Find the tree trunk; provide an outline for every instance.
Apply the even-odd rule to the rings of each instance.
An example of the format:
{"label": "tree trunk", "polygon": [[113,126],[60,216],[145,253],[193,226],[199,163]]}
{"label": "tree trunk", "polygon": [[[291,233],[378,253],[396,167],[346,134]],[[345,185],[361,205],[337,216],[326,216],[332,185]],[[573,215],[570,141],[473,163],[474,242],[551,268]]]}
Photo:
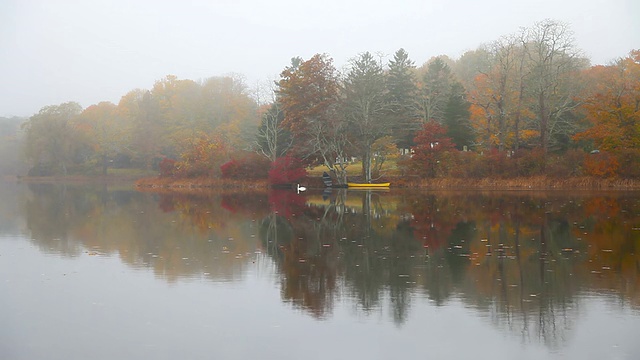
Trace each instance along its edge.
{"label": "tree trunk", "polygon": [[548,148],[548,116],[546,108],[545,97],[544,91],[539,94],[539,101],[540,138],[540,145],[545,155]]}
{"label": "tree trunk", "polygon": [[371,149],[370,151],[371,146],[367,144],[367,148],[369,148],[364,151],[362,162],[363,160],[363,173],[364,181],[367,183],[371,183],[372,178],[371,169]]}

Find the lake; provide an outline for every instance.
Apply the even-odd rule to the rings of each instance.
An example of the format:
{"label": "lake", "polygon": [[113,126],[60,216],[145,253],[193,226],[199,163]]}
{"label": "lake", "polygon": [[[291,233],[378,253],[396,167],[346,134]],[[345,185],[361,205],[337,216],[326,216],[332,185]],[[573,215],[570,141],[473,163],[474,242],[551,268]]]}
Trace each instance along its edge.
{"label": "lake", "polygon": [[293,191],[248,192],[231,191],[196,194],[155,194],[138,192],[124,186],[97,186],[3,183],[0,192],[0,359],[457,359],[640,359],[640,192],[513,192],[388,190],[312,190],[299,194]]}

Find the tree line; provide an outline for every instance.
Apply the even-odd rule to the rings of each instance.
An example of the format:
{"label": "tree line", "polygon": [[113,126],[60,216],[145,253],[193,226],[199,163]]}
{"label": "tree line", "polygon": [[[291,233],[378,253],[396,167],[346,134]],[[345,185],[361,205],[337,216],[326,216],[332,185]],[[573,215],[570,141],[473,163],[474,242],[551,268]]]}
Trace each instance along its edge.
{"label": "tree line", "polygon": [[30,175],[100,172],[106,174],[109,167],[152,168],[167,176],[187,177],[208,176],[265,177],[275,163],[279,168],[324,166],[340,183],[346,182],[347,168],[353,159],[361,160],[362,168],[355,172],[368,182],[376,180],[385,161],[395,157],[400,173],[431,177],[531,176],[536,175],[567,176],[582,175],[640,177],[640,49],[607,65],[592,66],[577,47],[568,24],[545,20],[472,50],[453,60],[445,56],[434,57],[418,68],[405,50],[399,49],[390,60],[369,52],[356,55],[341,72],[328,54],[317,54],[309,59],[293,58],[274,84],[272,100],[266,102],[253,95],[241,79],[231,76],[195,81],[168,76],[156,82],[151,90],[134,90],[123,96],[118,104],[103,102],[84,108],[73,102],[43,108],[23,125],[25,153],[31,165]]}

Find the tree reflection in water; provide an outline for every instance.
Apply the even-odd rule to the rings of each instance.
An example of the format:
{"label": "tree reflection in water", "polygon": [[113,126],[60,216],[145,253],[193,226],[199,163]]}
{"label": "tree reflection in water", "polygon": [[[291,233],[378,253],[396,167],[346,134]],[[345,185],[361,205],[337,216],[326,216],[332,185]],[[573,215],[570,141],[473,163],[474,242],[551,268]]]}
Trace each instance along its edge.
{"label": "tree reflection in water", "polygon": [[[361,310],[367,312],[377,309],[388,299],[396,322],[401,325],[408,316],[411,301],[417,298],[416,292],[422,293],[437,305],[445,305],[450,299],[458,298],[490,315],[496,325],[518,332],[526,339],[538,338],[551,347],[556,347],[572,324],[580,296],[593,291],[613,291],[633,306],[638,306],[639,220],[634,215],[640,211],[639,198],[609,193],[606,198],[590,196],[569,197],[534,193],[491,194],[473,193],[387,193],[334,190],[329,197],[308,196],[306,208],[297,203],[294,217],[273,216],[263,219],[273,235],[261,238],[264,245],[273,240],[276,229],[282,229],[279,245],[269,252],[277,262],[284,278],[283,291],[287,299],[320,317],[330,310],[337,295],[353,298]],[[601,245],[602,237],[616,237]]]}
{"label": "tree reflection in water", "polygon": [[34,186],[22,206],[33,241],[44,251],[74,256],[87,249],[116,254],[133,266],[151,267],[160,276],[170,281],[198,276],[217,281],[233,281],[258,259],[257,251],[267,255],[276,266],[283,300],[319,319],[329,317],[337,301],[352,301],[358,311],[366,313],[388,310],[400,327],[410,315],[412,302],[429,300],[437,307],[457,300],[487,314],[497,326],[521,335],[525,341],[535,338],[553,348],[559,346],[580,310],[580,299],[593,292],[616,297],[622,306],[640,307],[640,198],[637,194],[609,193],[597,195],[572,195],[526,192],[499,193],[465,192],[370,191],[334,190],[330,192],[297,194],[291,191],[212,193],[204,195],[151,195],[127,191],[58,186]]}

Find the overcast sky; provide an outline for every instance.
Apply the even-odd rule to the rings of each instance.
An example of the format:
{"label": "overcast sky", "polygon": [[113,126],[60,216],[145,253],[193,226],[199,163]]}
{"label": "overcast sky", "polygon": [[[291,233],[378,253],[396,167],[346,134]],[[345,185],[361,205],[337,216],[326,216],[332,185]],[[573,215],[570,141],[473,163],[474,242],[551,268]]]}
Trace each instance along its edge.
{"label": "overcast sky", "polygon": [[121,96],[136,88],[150,89],[154,82],[169,74],[185,79],[197,80],[236,73],[244,76],[248,85],[254,88],[259,81],[274,80],[295,55],[307,59],[316,53],[326,53],[334,58],[336,67],[341,68],[351,58],[365,51],[390,55],[403,47],[418,66],[435,55],[445,54],[455,59],[465,52],[547,18],[569,23],[574,32],[577,46],[596,64],[603,64],[625,55],[633,48],[640,48],[640,0],[630,0],[378,0],[219,0],[197,1],[125,0],[94,1],[90,0],[0,0],[0,116],[31,116],[44,106],[76,100],[84,107],[103,101],[118,102]]}

